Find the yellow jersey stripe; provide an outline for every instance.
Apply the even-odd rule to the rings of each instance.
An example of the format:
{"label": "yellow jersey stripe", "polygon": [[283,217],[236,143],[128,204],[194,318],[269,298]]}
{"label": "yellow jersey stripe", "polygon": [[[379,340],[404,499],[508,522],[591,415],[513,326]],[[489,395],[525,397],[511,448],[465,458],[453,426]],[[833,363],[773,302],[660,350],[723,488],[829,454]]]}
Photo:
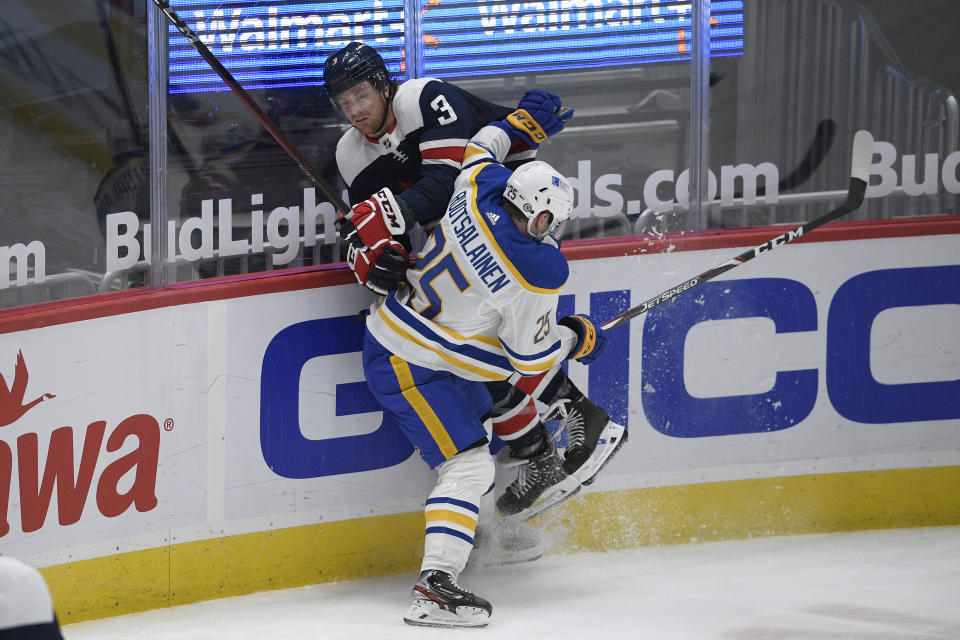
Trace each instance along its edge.
{"label": "yellow jersey stripe", "polygon": [[489,346],[496,348],[498,354],[503,353],[503,349],[499,340],[482,334],[477,334],[470,336],[466,336],[453,329],[435,323],[431,328],[441,331],[445,333],[452,338],[461,342],[465,342],[476,341]]}
{"label": "yellow jersey stripe", "polygon": [[529,371],[539,373],[551,369],[557,360],[557,356],[555,356],[548,361],[535,364],[527,364],[521,363],[508,356],[508,358],[512,366],[518,371]]}
{"label": "yellow jersey stripe", "polygon": [[467,528],[474,532],[478,523],[476,519],[461,513],[449,510],[437,509],[429,509],[425,511],[425,517],[427,522],[444,521],[450,522]]}
{"label": "yellow jersey stripe", "polygon": [[[486,236],[490,246],[497,254],[502,262],[518,282],[526,289],[535,293],[546,294],[551,294],[559,292],[561,288],[552,289],[537,287],[527,282],[506,256],[490,230],[484,218],[480,213],[476,203],[476,198],[472,197],[469,201],[471,213],[476,224]],[[473,194],[477,194],[476,175],[489,163],[485,163],[472,171],[470,176],[471,190]]]}
{"label": "yellow jersey stripe", "polygon": [[474,156],[483,155],[490,156],[490,152],[482,147],[473,144],[469,144],[466,148],[463,159],[463,164],[467,164],[470,159],[476,157]]}
{"label": "yellow jersey stripe", "polygon": [[381,307],[378,313],[379,316],[391,329],[402,337],[418,345],[431,351],[450,364],[458,368],[472,373],[486,379],[500,381],[507,379],[509,374],[489,371],[453,357],[442,350],[432,346],[421,340],[405,330],[390,318],[385,307]]}
{"label": "yellow jersey stripe", "polygon": [[470,336],[466,336],[452,329],[436,324],[435,327],[453,338],[463,342],[476,341],[496,348],[498,353],[503,351],[499,340],[482,334],[477,334]]}
{"label": "yellow jersey stripe", "polygon": [[442,423],[427,401],[416,387],[414,383],[412,374],[406,361],[396,356],[391,356],[390,361],[399,382],[402,394],[426,426],[431,436],[437,444],[444,457],[448,459],[457,453],[457,449]]}

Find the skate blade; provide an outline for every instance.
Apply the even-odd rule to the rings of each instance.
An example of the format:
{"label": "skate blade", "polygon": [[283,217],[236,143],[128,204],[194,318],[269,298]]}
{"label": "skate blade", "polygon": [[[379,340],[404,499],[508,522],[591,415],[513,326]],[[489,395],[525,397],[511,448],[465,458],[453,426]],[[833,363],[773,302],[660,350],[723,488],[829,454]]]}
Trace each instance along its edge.
{"label": "skate blade", "polygon": [[511,524],[516,524],[524,522],[563,502],[578,493],[581,488],[581,483],[573,476],[569,476],[562,481],[553,486],[542,495],[528,508],[515,514],[503,517],[504,521]]}
{"label": "skate blade", "polygon": [[458,607],[458,611],[463,609],[463,613],[456,613],[442,609],[434,603],[423,600],[417,600],[412,605],[410,609],[404,617],[404,622],[410,625],[417,626],[445,628],[457,628],[484,627],[488,625],[489,615],[485,610],[472,607]]}
{"label": "skate blade", "polygon": [[496,559],[497,564],[501,566],[520,564],[522,564],[536,561],[543,557],[543,552],[539,551],[534,555],[522,555],[518,554],[511,556],[505,556]]}
{"label": "skate blade", "polygon": [[487,553],[478,554],[476,558],[471,559],[471,565],[486,567],[506,566],[534,562],[542,558],[544,553],[542,549],[535,550],[526,550],[522,553],[518,552],[494,551]]}
{"label": "skate blade", "polygon": [[545,552],[546,545],[539,533],[534,530],[515,524],[503,522],[493,527],[485,526],[478,527],[478,534],[475,538],[474,553],[469,562],[485,566],[498,566],[527,563],[539,560]]}
{"label": "skate blade", "polygon": [[624,427],[611,421],[604,428],[600,435],[597,446],[591,456],[571,475],[584,486],[590,485],[596,478],[605,466],[610,462],[626,441],[628,433]]}

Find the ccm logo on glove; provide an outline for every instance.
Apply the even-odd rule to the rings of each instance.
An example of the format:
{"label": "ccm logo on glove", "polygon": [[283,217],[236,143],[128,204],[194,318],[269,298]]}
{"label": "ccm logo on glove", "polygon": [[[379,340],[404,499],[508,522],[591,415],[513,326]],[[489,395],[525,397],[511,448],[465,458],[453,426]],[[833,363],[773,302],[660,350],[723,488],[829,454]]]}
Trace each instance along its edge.
{"label": "ccm logo on glove", "polygon": [[522,109],[518,109],[507,116],[507,120],[512,126],[528,134],[535,143],[541,143],[548,137],[546,132],[526,110]]}
{"label": "ccm logo on glove", "polygon": [[383,241],[404,233],[408,226],[402,207],[389,189],[385,187],[366,200],[354,206],[346,216],[339,217],[336,224],[339,233],[342,239],[359,249],[371,249],[377,246]]}

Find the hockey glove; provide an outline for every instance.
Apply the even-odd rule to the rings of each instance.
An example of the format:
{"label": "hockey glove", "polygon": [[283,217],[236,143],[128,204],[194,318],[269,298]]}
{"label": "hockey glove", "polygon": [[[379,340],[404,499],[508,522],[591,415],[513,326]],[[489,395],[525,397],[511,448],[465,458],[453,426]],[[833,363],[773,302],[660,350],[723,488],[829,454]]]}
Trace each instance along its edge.
{"label": "hockey glove", "polygon": [[358,249],[372,248],[382,241],[403,234],[412,224],[412,220],[408,221],[401,204],[388,188],[383,188],[368,199],[354,206],[348,214],[339,216],[335,224],[342,239]]}
{"label": "hockey glove", "polygon": [[533,89],[527,91],[518,104],[517,110],[507,116],[506,120],[532,148],[535,148],[548,137],[557,133],[563,129],[566,121],[570,119],[574,113],[573,108],[563,108],[559,98],[555,95],[541,90]]}
{"label": "hockey glove", "polygon": [[595,360],[603,349],[606,341],[605,333],[601,327],[594,324],[588,316],[582,315],[571,315],[563,318],[559,321],[560,325],[565,326],[574,331],[578,340],[568,357],[574,359],[583,364],[589,364]]}
{"label": "hockey glove", "polygon": [[405,280],[405,275],[409,265],[409,258],[406,251],[399,242],[389,239],[382,242],[373,249],[355,247],[351,243],[348,247],[347,262],[359,283],[378,294],[385,295],[398,288]]}

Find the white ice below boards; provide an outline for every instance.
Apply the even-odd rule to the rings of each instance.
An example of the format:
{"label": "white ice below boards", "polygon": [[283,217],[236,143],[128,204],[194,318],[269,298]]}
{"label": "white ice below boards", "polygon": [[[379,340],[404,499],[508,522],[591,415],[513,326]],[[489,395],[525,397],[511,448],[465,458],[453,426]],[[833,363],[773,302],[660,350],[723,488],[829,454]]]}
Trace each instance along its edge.
{"label": "white ice below boards", "polygon": [[491,599],[495,612],[486,629],[440,630],[407,626],[402,621],[415,575],[335,583],[201,603],[65,626],[66,640],[208,640],[381,639],[467,638],[532,640],[538,638],[584,640],[600,638],[670,640],[956,640],[960,634],[960,527],[931,528],[771,538],[638,549],[620,552],[549,555],[532,564],[474,568],[466,572],[471,588]]}

